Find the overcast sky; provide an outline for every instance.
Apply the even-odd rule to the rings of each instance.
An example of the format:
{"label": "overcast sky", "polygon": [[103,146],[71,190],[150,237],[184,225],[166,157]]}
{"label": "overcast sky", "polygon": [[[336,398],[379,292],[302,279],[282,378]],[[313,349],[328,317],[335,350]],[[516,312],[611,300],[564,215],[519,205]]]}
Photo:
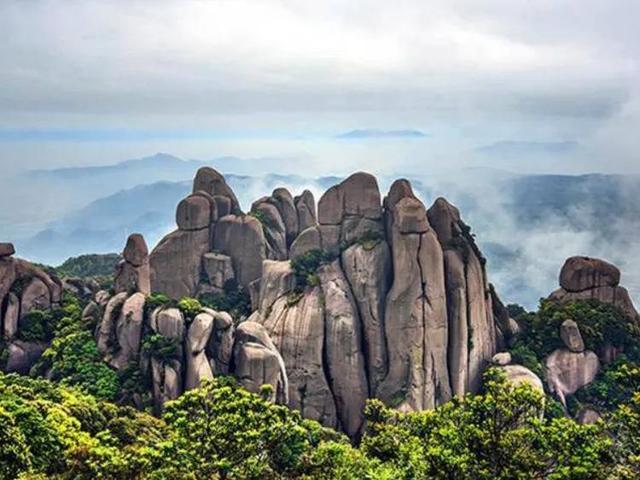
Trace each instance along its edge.
{"label": "overcast sky", "polygon": [[[0,162],[8,171],[27,168],[107,163],[164,151],[184,157],[208,159],[223,155],[313,158],[330,174],[348,165],[372,164],[385,171],[480,165],[520,171],[593,171],[640,172],[640,2],[633,0],[303,1],[266,0],[189,2],[153,1],[1,1],[0,8]],[[470,155],[479,147],[505,141],[538,143],[576,142],[571,154],[496,159]],[[430,135],[421,141],[400,139],[346,146],[332,137],[342,132],[360,128],[417,129]],[[300,169],[300,162],[291,162],[291,170]]]}

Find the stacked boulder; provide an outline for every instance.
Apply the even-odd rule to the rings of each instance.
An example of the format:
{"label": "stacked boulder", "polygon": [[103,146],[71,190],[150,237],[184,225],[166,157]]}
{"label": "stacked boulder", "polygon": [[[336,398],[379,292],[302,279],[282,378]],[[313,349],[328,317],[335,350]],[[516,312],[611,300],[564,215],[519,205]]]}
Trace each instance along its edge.
{"label": "stacked boulder", "polygon": [[[288,392],[284,362],[263,326],[245,321],[236,332],[231,315],[205,308],[189,317],[172,303],[161,305],[153,308],[148,305],[149,285],[149,261],[146,244],[138,233],[128,238],[123,255],[124,261],[116,268],[114,296],[105,291],[99,291],[83,311],[83,317],[97,320],[96,336],[98,349],[106,362],[118,372],[136,366],[150,382],[154,409],[159,414],[167,401],[175,399],[186,390],[196,388],[205,380],[217,375],[235,374],[243,386],[257,394],[265,383],[272,386],[271,400],[286,403]],[[141,399],[133,399],[141,403]]]}
{"label": "stacked boulder", "polygon": [[297,237],[301,226],[306,227],[315,224],[315,206],[312,194],[306,190],[300,198],[295,198],[284,188],[275,189],[271,196],[261,198],[253,204],[250,214],[244,214],[233,191],[226,183],[223,176],[212,168],[204,167],[198,171],[193,183],[193,193],[179,203],[176,214],[177,230],[165,236],[150,255],[151,275],[151,290],[164,293],[174,299],[206,293],[221,292],[228,281],[236,281],[238,285],[246,289],[262,276],[262,262],[267,259],[284,260],[288,258],[291,245]]}
{"label": "stacked boulder", "polygon": [[576,256],[568,258],[560,271],[560,288],[551,294],[549,298],[561,304],[566,304],[573,301],[594,299],[599,301],[617,306],[633,321],[640,322],[640,316],[636,310],[626,288],[620,286],[621,271],[615,266],[601,259],[582,256]]}
{"label": "stacked boulder", "polygon": [[62,291],[62,284],[59,279],[50,275],[40,268],[24,260],[13,257],[15,249],[11,243],[0,243],[0,331],[7,353],[6,363],[3,367],[5,371],[23,373],[27,373],[40,356],[47,346],[45,342],[21,338],[20,331],[26,327],[30,312],[48,310],[59,305]]}
{"label": "stacked boulder", "polygon": [[546,378],[550,391],[556,394],[561,403],[566,407],[566,397],[575,393],[580,389],[589,384],[595,379],[600,369],[600,362],[598,357],[594,352],[586,350],[578,325],[574,320],[567,319],[561,325],[559,334],[565,348],[556,349],[545,359]]}

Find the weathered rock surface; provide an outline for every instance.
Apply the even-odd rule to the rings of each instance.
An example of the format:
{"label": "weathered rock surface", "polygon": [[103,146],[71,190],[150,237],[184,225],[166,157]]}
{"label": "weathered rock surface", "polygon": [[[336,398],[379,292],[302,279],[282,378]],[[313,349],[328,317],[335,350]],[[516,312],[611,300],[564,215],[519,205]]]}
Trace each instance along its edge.
{"label": "weathered rock surface", "polygon": [[117,329],[118,321],[128,296],[127,292],[123,292],[116,295],[110,299],[105,308],[103,317],[97,331],[97,343],[98,351],[109,360],[118,347]]}
{"label": "weathered rock surface", "polygon": [[286,229],[286,244],[288,248],[299,234],[299,224],[298,213],[296,209],[292,195],[286,188],[276,188],[272,194],[272,202],[277,208],[279,212]]}
{"label": "weathered rock surface", "polygon": [[361,431],[364,423],[364,407],[369,391],[363,350],[362,327],[357,308],[348,283],[337,260],[329,264],[321,267],[318,273],[323,294],[325,309],[325,355],[331,389],[335,399],[337,412],[341,426],[349,436],[354,437]]}
{"label": "weathered rock surface", "polygon": [[505,366],[511,364],[512,360],[512,355],[508,352],[501,352],[496,354],[492,357],[491,362],[493,365],[500,366]]}
{"label": "weathered rock surface", "polygon": [[291,259],[294,259],[308,253],[309,251],[322,249],[322,243],[320,229],[318,226],[311,226],[300,233],[298,236],[293,242],[291,246],[289,255]]}
{"label": "weathered rock surface", "polygon": [[[204,191],[216,199],[216,196],[226,197],[229,201],[230,205],[230,212],[237,215],[242,213],[240,209],[239,203],[233,191],[227,184],[223,176],[213,168],[208,167],[204,167],[199,169],[194,180],[193,188],[193,192]],[[222,212],[219,212],[220,217],[224,215]]]}
{"label": "weathered rock surface", "polygon": [[143,265],[148,258],[149,252],[148,248],[143,236],[140,234],[133,234],[128,237],[126,245],[123,252],[123,259],[135,267],[139,267]]}
{"label": "weathered rock surface", "polygon": [[215,312],[207,309],[207,312],[213,316],[214,321],[212,330],[206,350],[207,357],[208,357],[211,369],[214,375],[228,375],[230,372],[230,368],[234,338],[234,331],[233,320],[229,314],[225,312]]}
{"label": "weathered rock surface", "polygon": [[175,299],[194,295],[199,283],[203,255],[209,251],[209,233],[208,229],[193,231],[184,231],[178,230],[171,233],[161,240],[150,256],[151,276],[151,290],[155,292],[161,292]]}
{"label": "weathered rock surface", "polygon": [[325,324],[323,302],[321,291],[318,287],[308,290],[294,305],[289,305],[287,297],[281,297],[271,306],[268,317],[262,318],[259,314],[257,319],[266,329],[285,363],[289,384],[289,406],[300,411],[304,417],[316,420],[326,426],[336,427],[338,423],[334,398],[324,371],[324,358]]}
{"label": "weathered rock surface", "polygon": [[9,257],[15,254],[15,248],[13,244],[11,243],[4,242],[0,242],[0,258]]}
{"label": "weathered rock surface", "polygon": [[488,282],[484,266],[484,260],[466,226],[462,221],[458,209],[442,198],[438,198],[428,212],[429,223],[433,226],[444,252],[449,330],[449,364],[453,393],[460,396],[469,391],[476,392],[480,387],[482,373],[497,348],[496,324],[493,314],[493,300],[490,295]]}
{"label": "weathered rock surface", "polygon": [[17,335],[18,331],[20,304],[19,298],[13,293],[9,293],[6,300],[3,323],[3,334],[5,339],[12,339]]}
{"label": "weathered rock surface", "polygon": [[[386,299],[385,328],[388,350],[388,373],[378,390],[378,395],[382,400],[403,410],[420,410],[432,408],[451,398],[447,356],[448,333],[443,253],[435,233],[431,230],[424,206],[414,196],[398,197],[393,187],[386,205],[391,213],[390,232],[394,280]],[[391,201],[399,197],[396,204]]]}
{"label": "weathered rock surface", "polygon": [[619,285],[621,275],[619,269],[613,265],[603,260],[587,257],[576,256],[567,259],[560,273],[560,286],[570,292],[578,292],[599,287],[615,287]]}
{"label": "weathered rock surface", "polygon": [[235,341],[233,349],[235,369],[234,373],[242,385],[249,391],[258,393],[262,385],[270,385],[272,389],[271,401],[286,404],[288,403],[288,380],[284,360],[262,324],[250,321],[245,321],[240,324],[235,334]]}
{"label": "weathered rock surface", "polygon": [[566,406],[566,397],[573,394],[578,390],[592,382],[598,373],[600,368],[600,363],[598,357],[594,352],[588,351],[580,353],[572,352],[565,349],[558,349],[551,353],[547,358],[545,362],[546,370],[546,379],[551,391],[557,395],[562,404]]}
{"label": "weathered rock surface", "polygon": [[46,310],[50,309],[52,304],[51,299],[51,295],[49,290],[43,281],[38,278],[33,278],[23,291],[21,297],[20,316],[23,317],[30,312],[34,310]]}
{"label": "weathered rock surface", "polygon": [[228,215],[218,222],[215,229],[214,249],[231,257],[236,278],[241,285],[246,288],[250,282],[261,277],[262,273],[262,263],[266,258],[266,242],[261,223],[255,218],[249,215],[242,216]]}
{"label": "weathered rock surface", "polygon": [[119,370],[123,369],[128,366],[130,362],[137,360],[139,352],[144,318],[145,294],[138,292],[127,298],[122,305],[121,311],[117,321],[115,335],[117,342],[115,353],[109,362],[111,366]]}
{"label": "weathered rock surface", "polygon": [[507,380],[514,386],[518,386],[526,383],[542,394],[544,394],[544,386],[542,381],[535,373],[523,366],[519,365],[508,365],[499,367],[506,375]]}
{"label": "weathered rock surface", "polygon": [[224,287],[226,282],[235,278],[235,274],[233,268],[232,260],[229,256],[217,253],[205,253],[202,258],[203,268],[207,278],[208,284],[215,289],[222,290]]}
{"label": "weathered rock surface", "polygon": [[560,336],[564,344],[570,351],[578,353],[583,352],[585,348],[584,342],[577,323],[573,320],[567,319],[561,324],[560,331]]}
{"label": "weathered rock surface", "polygon": [[205,351],[212,333],[215,321],[213,315],[207,312],[203,312],[196,316],[189,327],[185,344],[186,371],[185,380],[185,390],[196,388],[200,385],[203,380],[209,379],[213,378],[213,373],[207,357]]}
{"label": "weathered rock surface", "polygon": [[38,360],[46,348],[46,344],[39,342],[26,342],[19,340],[13,342],[8,344],[8,353],[5,371],[9,373],[14,372],[24,375],[28,374],[31,368]]}
{"label": "weathered rock surface", "polygon": [[317,225],[316,208],[314,196],[309,190],[304,190],[302,194],[294,198],[294,202],[297,213],[298,221],[298,231],[302,232],[309,227]]}
{"label": "weathered rock surface", "polygon": [[387,371],[387,352],[384,320],[386,295],[391,285],[391,278],[392,269],[390,249],[386,241],[382,240],[369,248],[356,244],[351,246],[342,253],[342,264],[351,289],[356,302],[362,325],[364,353],[368,372],[368,380],[371,396],[375,396],[378,386],[385,378]]}
{"label": "weathered rock surface", "polygon": [[286,228],[280,213],[275,205],[269,202],[274,200],[270,198],[266,198],[255,203],[252,207],[252,212],[261,223],[267,245],[267,257],[278,260],[284,260],[288,258],[288,251],[286,235],[287,235]]}

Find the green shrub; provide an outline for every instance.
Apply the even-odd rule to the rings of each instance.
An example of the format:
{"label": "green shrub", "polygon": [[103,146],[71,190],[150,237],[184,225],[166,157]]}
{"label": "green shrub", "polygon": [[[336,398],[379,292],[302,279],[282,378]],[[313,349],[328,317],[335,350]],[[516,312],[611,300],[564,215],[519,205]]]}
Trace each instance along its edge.
{"label": "green shrub", "polygon": [[20,322],[20,327],[18,330],[18,337],[22,340],[26,341],[41,342],[47,341],[51,339],[53,335],[53,327],[51,320],[50,312],[39,310],[32,310],[32,311],[23,316]]}
{"label": "green shrub", "polygon": [[166,337],[158,333],[154,333],[147,336],[143,339],[141,347],[141,352],[146,355],[159,361],[165,362],[175,358],[178,352],[178,344],[176,339]]}
{"label": "green shrub", "polygon": [[152,312],[158,308],[163,307],[168,307],[175,306],[176,302],[166,295],[161,293],[152,293],[145,299],[145,314],[147,317],[151,315]]}
{"label": "green shrub", "polygon": [[180,300],[177,305],[179,309],[187,319],[192,319],[200,313],[202,312],[202,306],[198,299],[186,297]]}
{"label": "green shrub", "polygon": [[55,269],[58,274],[63,277],[112,277],[116,266],[121,259],[119,254],[111,253],[113,254],[92,254],[69,258],[61,265]]}
{"label": "green shrub", "polygon": [[198,298],[202,305],[217,311],[223,311],[229,313],[236,323],[245,318],[251,314],[251,300],[247,291],[239,285],[235,279],[229,279],[225,284],[221,293],[215,293],[203,294]]}
{"label": "green shrub", "polygon": [[330,262],[334,259],[329,253],[316,249],[308,252],[292,260],[291,261],[291,266],[294,271],[297,291],[302,291],[308,286],[313,287],[319,285],[319,279],[316,272],[323,265]]}

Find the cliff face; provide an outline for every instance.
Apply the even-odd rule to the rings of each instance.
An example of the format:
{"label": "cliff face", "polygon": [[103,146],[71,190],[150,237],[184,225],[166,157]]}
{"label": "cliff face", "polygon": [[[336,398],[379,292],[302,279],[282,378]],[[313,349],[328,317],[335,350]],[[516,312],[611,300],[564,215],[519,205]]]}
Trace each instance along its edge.
{"label": "cliff face", "polygon": [[[318,201],[317,213],[313,195],[307,191],[295,198],[284,188],[254,202],[250,214],[242,214],[235,196],[220,174],[208,168],[197,173],[192,194],[179,204],[177,214],[178,230],[168,235],[150,254],[151,290],[177,298],[221,291],[230,279],[251,293],[253,313],[248,319],[264,328],[283,361],[288,384],[287,403],[307,416],[356,436],[362,425],[362,409],[367,398],[376,397],[402,410],[431,409],[455,396],[477,391],[483,370],[502,343],[509,325],[507,313],[490,288],[484,266],[485,261],[456,208],[439,198],[428,211],[405,179],[396,181],[383,200],[374,176],[358,172],[327,191]],[[290,260],[305,259],[319,250],[325,255],[308,282],[301,278]]]}

